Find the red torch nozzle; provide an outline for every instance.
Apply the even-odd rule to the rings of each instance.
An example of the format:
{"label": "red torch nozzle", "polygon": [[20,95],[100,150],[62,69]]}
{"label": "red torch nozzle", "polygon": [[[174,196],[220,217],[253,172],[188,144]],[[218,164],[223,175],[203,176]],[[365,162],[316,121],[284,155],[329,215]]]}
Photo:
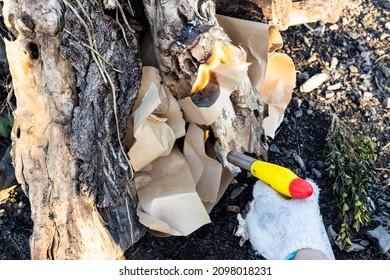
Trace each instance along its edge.
{"label": "red torch nozzle", "polygon": [[312,185],[308,182],[300,178],[294,178],[296,179],[292,180],[289,186],[289,191],[292,197],[296,198],[303,199],[310,197],[313,193],[313,189]]}

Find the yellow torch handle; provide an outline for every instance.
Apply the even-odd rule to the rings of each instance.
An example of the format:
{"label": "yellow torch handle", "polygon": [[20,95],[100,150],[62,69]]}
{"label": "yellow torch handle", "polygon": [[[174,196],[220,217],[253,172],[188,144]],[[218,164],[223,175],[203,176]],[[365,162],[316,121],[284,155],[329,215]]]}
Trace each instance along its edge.
{"label": "yellow torch handle", "polygon": [[292,180],[293,180],[299,177],[290,170],[286,168],[279,165],[274,164],[258,160],[256,160],[251,164],[250,169],[251,174],[269,185],[276,191],[288,197],[292,197],[289,190],[290,184]]}
{"label": "yellow torch handle", "polygon": [[303,199],[310,197],[313,192],[313,187],[309,182],[300,178],[293,172],[289,169],[279,165],[254,159],[244,154],[234,151],[230,151],[227,156],[228,161],[246,170],[249,170],[253,176],[259,179],[269,185],[276,191],[281,194],[288,197]]}

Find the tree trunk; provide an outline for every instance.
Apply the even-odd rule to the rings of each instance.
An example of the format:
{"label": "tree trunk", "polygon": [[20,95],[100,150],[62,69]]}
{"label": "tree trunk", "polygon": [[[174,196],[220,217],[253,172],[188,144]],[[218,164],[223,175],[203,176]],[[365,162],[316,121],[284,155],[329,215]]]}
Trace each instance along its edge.
{"label": "tree trunk", "polygon": [[[215,16],[215,3],[210,0],[197,1],[179,0],[158,1],[152,0],[144,0],[145,9],[150,24],[161,75],[164,83],[179,100],[190,96],[191,87],[196,77],[199,65],[207,60],[211,53],[217,40],[230,44],[230,39],[219,25]],[[238,168],[228,163],[226,159],[227,153],[232,150],[253,153],[266,158],[266,151],[262,123],[264,108],[258,93],[252,86],[248,77],[239,89],[232,94],[231,99],[233,104],[232,108],[224,108],[220,116],[211,126],[213,132],[216,138],[216,152],[223,165],[229,167],[230,171],[235,175],[239,172]]]}
{"label": "tree trunk", "polygon": [[307,0],[303,1],[292,1],[292,9],[288,24],[289,26],[302,24],[310,22],[315,22],[319,21],[331,23],[335,23],[340,17],[343,9],[344,0]]}
{"label": "tree trunk", "polygon": [[16,37],[15,41],[5,43],[18,107],[14,112],[15,120],[12,134],[13,146],[13,158],[18,182],[22,185],[30,199],[34,229],[30,242],[32,259],[114,259],[120,257],[126,249],[143,235],[144,229],[138,222],[136,214],[137,203],[132,171],[120,141],[126,133],[126,123],[140,84],[141,67],[138,55],[138,43],[129,24],[121,25],[115,20],[104,14],[104,9],[98,1],[76,0],[47,0],[43,1],[23,0],[4,1],[3,13],[6,25]]}
{"label": "tree trunk", "polygon": [[264,22],[268,22],[279,27],[280,30],[285,30],[290,26],[320,21],[333,23],[338,20],[342,12],[344,0],[247,0],[241,1],[233,0],[229,5],[225,2],[230,2],[230,0],[215,0],[220,9],[224,10],[228,6],[232,6],[236,5],[240,6],[244,3],[251,2],[251,3],[260,7],[264,15]]}

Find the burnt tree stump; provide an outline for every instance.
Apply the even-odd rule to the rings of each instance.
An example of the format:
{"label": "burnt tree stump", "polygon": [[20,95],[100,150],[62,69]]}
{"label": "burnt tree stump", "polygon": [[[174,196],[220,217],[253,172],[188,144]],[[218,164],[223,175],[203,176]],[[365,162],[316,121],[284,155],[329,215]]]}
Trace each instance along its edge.
{"label": "burnt tree stump", "polygon": [[130,25],[122,25],[111,17],[104,14],[104,8],[99,1],[73,0],[64,1],[54,0],[36,1],[30,0],[4,1],[3,12],[5,23],[16,39],[5,42],[18,108],[14,111],[15,121],[12,133],[13,157],[17,179],[30,199],[34,229],[30,242],[32,259],[116,259],[144,234],[144,228],[139,224],[136,214],[137,201],[132,171],[120,141],[125,136],[127,119],[137,94],[141,79],[141,67],[138,52],[138,42]]}
{"label": "burnt tree stump", "polygon": [[[205,62],[211,54],[217,40],[230,46],[231,40],[219,25],[215,15],[215,4],[212,0],[200,1],[170,0],[166,1],[144,0],[145,9],[151,28],[151,32],[154,42],[157,59],[163,82],[179,100],[190,96],[191,87],[195,80],[197,73],[200,64]],[[224,108],[219,118],[210,125],[216,138],[215,148],[217,155],[223,166],[227,166],[234,175],[238,174],[239,168],[229,163],[226,158],[228,152],[232,150],[252,153],[267,159],[265,139],[262,124],[262,120],[265,113],[264,105],[260,100],[259,92],[254,89],[248,76],[239,88],[231,94],[232,108]]]}

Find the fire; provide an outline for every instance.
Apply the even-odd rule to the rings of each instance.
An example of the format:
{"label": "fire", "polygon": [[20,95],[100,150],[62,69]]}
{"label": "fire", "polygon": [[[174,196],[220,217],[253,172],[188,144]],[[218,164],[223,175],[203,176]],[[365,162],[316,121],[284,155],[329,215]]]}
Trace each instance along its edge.
{"label": "fire", "polygon": [[206,63],[200,65],[198,70],[198,74],[194,84],[192,88],[191,93],[204,89],[208,83],[210,79],[210,71],[218,67],[219,64],[222,63],[227,65],[235,69],[240,70],[245,69],[251,64],[246,62],[246,53],[242,49],[237,47],[233,45],[227,45],[221,41],[216,41],[213,51],[210,57]]}
{"label": "fire", "polygon": [[210,136],[210,132],[207,128],[204,132],[204,142],[205,144],[207,140],[208,140]]}

